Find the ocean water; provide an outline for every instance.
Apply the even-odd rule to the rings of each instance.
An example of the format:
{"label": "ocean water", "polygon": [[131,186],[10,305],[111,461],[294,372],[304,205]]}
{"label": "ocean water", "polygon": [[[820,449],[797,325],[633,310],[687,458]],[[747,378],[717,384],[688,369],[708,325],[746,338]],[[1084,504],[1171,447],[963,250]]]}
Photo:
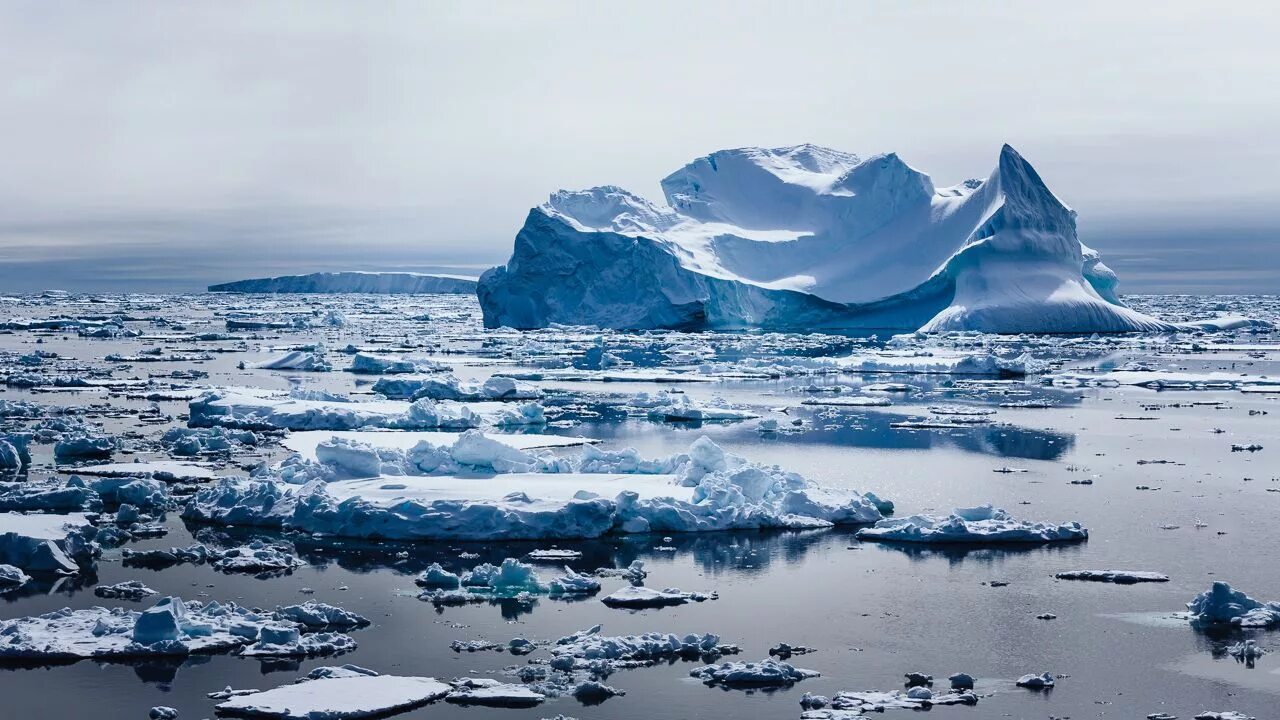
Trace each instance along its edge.
{"label": "ocean water", "polygon": [[[130,542],[128,549],[182,546],[198,541],[222,547],[257,538],[291,542],[307,565],[287,575],[258,579],[191,565],[155,570],[122,566],[119,549],[108,549],[93,570],[72,578],[42,578],[0,597],[0,619],[72,608],[151,605],[95,598],[92,587],[136,578],[163,594],[266,608],[314,599],[359,612],[374,624],[352,632],[360,647],[339,657],[267,662],[225,654],[179,660],[10,666],[0,669],[2,717],[140,718],[154,705],[173,706],[186,718],[214,717],[214,690],[276,687],[320,666],[350,663],[392,674],[513,679],[506,672],[533,659],[495,651],[455,653],[450,641],[523,637],[548,641],[600,623],[606,634],[712,632],[743,650],[734,660],[761,660],[779,641],[816,649],[789,661],[822,674],[783,690],[749,692],[708,687],[688,676],[696,661],[615,672],[606,682],[627,694],[589,707],[567,696],[524,710],[431,704],[397,717],[799,718],[801,695],[901,688],[906,671],[932,674],[942,689],[954,671],[974,675],[981,700],[975,707],[936,707],[930,712],[961,718],[1140,718],[1159,711],[1186,718],[1207,710],[1234,710],[1261,718],[1280,717],[1280,655],[1265,655],[1250,667],[1225,654],[1226,645],[1248,638],[1280,651],[1280,631],[1198,630],[1176,615],[1190,599],[1221,579],[1259,599],[1280,598],[1280,463],[1275,458],[1280,394],[1046,385],[1042,378],[968,378],[940,375],[820,375],[681,385],[692,400],[722,400],[802,424],[787,432],[761,433],[755,421],[698,424],[655,422],[622,409],[627,395],[672,386],[598,381],[542,382],[551,432],[596,438],[608,449],[633,447],[649,458],[684,451],[700,435],[752,460],[781,466],[830,485],[872,491],[895,502],[898,516],[990,502],[1026,519],[1085,524],[1089,541],[1064,546],[935,548],[862,542],[853,528],[609,537],[590,541],[377,543],[195,525],[167,512],[165,537]],[[662,353],[676,343],[703,346],[703,363],[867,353],[884,347],[887,337],[483,331],[474,299],[459,297],[248,297],[191,295],[8,299],[7,316],[114,318],[140,337],[86,338],[71,330],[18,330],[0,336],[5,371],[137,379],[196,386],[310,387],[345,393],[367,393],[369,380],[344,372],[347,344],[448,362],[462,378],[483,378],[499,370],[591,366],[599,350],[639,368],[695,366]],[[438,609],[416,597],[413,576],[434,561],[456,570],[553,546],[583,552],[570,566],[585,571],[645,560],[651,586],[716,592],[717,600],[635,612],[606,608],[598,599],[514,601]],[[1280,371],[1280,337],[1266,332],[1155,338],[1004,338],[995,342],[1001,352],[1028,352],[1060,369],[1142,367],[1275,378]],[[0,396],[78,411],[135,450],[116,459],[163,457],[154,439],[168,427],[184,424],[185,401],[157,402],[166,423],[144,423],[135,412],[152,404],[112,391],[9,387]],[[799,404],[809,386],[887,382],[910,384],[888,407],[834,408]],[[1275,318],[1275,298],[1144,298],[1143,308],[1189,317],[1228,311]],[[325,374],[240,369],[281,349],[322,343],[336,369]],[[227,313],[248,310],[274,317],[312,317],[313,327],[234,332],[235,340],[193,340],[192,333],[224,330]],[[992,408],[994,422],[970,428],[901,430],[892,424],[926,416],[938,405]],[[1071,569],[1125,569],[1164,572],[1171,582],[1129,586],[1056,580],[1054,573]],[[217,460],[220,475],[282,460],[288,451],[272,445]],[[74,472],[54,463],[48,445],[36,445],[33,465],[20,480]],[[210,358],[175,362],[113,362],[155,347]],[[1048,671],[1060,677],[1050,692],[1017,688],[1016,677]],[[38,366],[21,366],[18,358],[39,349],[58,354]],[[163,377],[178,369],[209,374],[194,380]],[[346,324],[325,325],[322,313],[337,308]],[[1042,401],[1044,408],[1000,407],[1025,400]],[[1232,444],[1256,444],[1261,451],[1232,451]],[[605,593],[624,583],[606,578]]]}

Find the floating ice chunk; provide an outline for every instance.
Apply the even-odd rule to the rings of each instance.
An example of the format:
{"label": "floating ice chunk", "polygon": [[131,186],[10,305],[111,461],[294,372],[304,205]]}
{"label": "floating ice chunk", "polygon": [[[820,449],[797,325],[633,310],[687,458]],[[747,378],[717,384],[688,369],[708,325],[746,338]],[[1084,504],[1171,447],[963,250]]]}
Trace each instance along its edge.
{"label": "floating ice chunk", "polygon": [[1015,519],[1005,510],[985,505],[969,508],[957,508],[952,515],[946,517],[922,515],[880,520],[873,527],[860,530],[857,537],[864,540],[922,543],[965,543],[982,544],[1070,542],[1088,539],[1088,531],[1076,522],[1055,525]]}
{"label": "floating ice chunk", "polygon": [[885,692],[869,691],[863,692],[843,691],[830,698],[807,694],[801,699],[802,720],[850,720],[891,709],[903,709],[926,710],[934,705],[977,705],[978,696],[969,690],[955,690],[945,693],[936,693],[926,688],[916,687],[904,692],[900,690]]}
{"label": "floating ice chunk", "polygon": [[714,422],[744,420],[760,417],[756,413],[731,407],[723,404],[697,404],[686,395],[668,395],[667,402],[649,407],[646,414],[650,419],[671,422]]}
{"label": "floating ice chunk", "polygon": [[1229,624],[1245,627],[1270,628],[1280,626],[1280,602],[1260,602],[1239,591],[1234,590],[1227,582],[1215,581],[1210,590],[1200,594],[1187,604],[1190,621],[1199,624]]}
{"label": "floating ice chunk", "polygon": [[565,561],[579,559],[583,554],[579,551],[564,549],[538,549],[530,552],[526,554],[525,558],[531,562],[539,562],[560,563]]}
{"label": "floating ice chunk", "polygon": [[554,596],[573,595],[590,595],[599,591],[601,586],[597,580],[589,575],[578,573],[566,566],[563,575],[553,578],[548,585],[549,593]]}
{"label": "floating ice chunk", "polygon": [[73,574],[79,572],[81,563],[86,563],[101,550],[91,539],[96,533],[84,514],[74,513],[63,515],[24,515],[16,513],[0,513],[0,563],[11,565],[28,572],[46,572]]}
{"label": "floating ice chunk", "polygon": [[81,480],[75,479],[60,481],[50,479],[45,481],[30,480],[23,482],[0,482],[0,511],[30,511],[35,510],[53,512],[76,510],[98,510],[101,505],[101,498]]}
{"label": "floating ice chunk", "polygon": [[314,601],[309,601],[301,604],[277,607],[274,613],[275,618],[292,622],[309,629],[330,628],[351,628],[367,626],[371,622],[366,618],[343,608]]}
{"label": "floating ice chunk", "polygon": [[348,676],[324,677],[230,698],[216,706],[218,711],[228,715],[285,720],[344,720],[381,716],[423,705],[442,698],[453,690],[449,685],[428,677],[356,674]]}
{"label": "floating ice chunk", "polygon": [[800,402],[804,405],[844,407],[885,407],[892,406],[893,402],[888,398],[875,396],[858,395],[856,396],[846,396],[806,398]]}
{"label": "floating ice chunk", "polygon": [[1257,718],[1233,711],[1225,711],[1219,712],[1211,711],[1207,711],[1194,716],[1194,720],[1257,720]]}
{"label": "floating ice chunk", "polygon": [[94,594],[99,597],[110,599],[124,599],[136,601],[140,601],[151,595],[157,594],[157,591],[136,580],[130,580],[111,585],[100,585],[94,588]]}
{"label": "floating ice chunk", "polygon": [[[417,371],[417,365],[412,361],[393,356],[375,355],[358,351],[353,357],[347,371],[358,374],[409,374]],[[378,393],[382,392],[375,383],[373,390]]]}
{"label": "floating ice chunk", "polygon": [[325,358],[322,352],[318,352],[303,350],[294,350],[265,361],[246,365],[246,367],[258,369],[287,370],[313,372],[327,372],[332,370],[332,365]]}
{"label": "floating ice chunk", "polygon": [[797,668],[788,663],[769,658],[758,662],[728,662],[696,668],[690,671],[690,676],[698,678],[708,685],[718,685],[726,687],[783,687],[790,686],[802,680],[820,676],[819,672],[802,668]]}
{"label": "floating ice chunk", "polygon": [[1070,580],[1078,580],[1124,584],[1132,584],[1150,582],[1169,582],[1169,576],[1160,573],[1145,571],[1108,570],[1076,570],[1060,572],[1054,576],[1059,579]]}
{"label": "floating ice chunk", "polygon": [[892,350],[870,355],[855,355],[834,360],[834,364],[844,372],[863,373],[943,374],[952,375],[986,375],[1010,377],[1019,377],[1043,372],[1048,367],[1044,362],[1033,359],[1029,354],[1007,357],[984,352],[934,351],[909,350],[905,351]]}
{"label": "floating ice chunk", "polygon": [[178,711],[172,707],[164,706],[155,706],[150,709],[148,715],[149,720],[176,720],[179,716]]}
{"label": "floating ice chunk", "polygon": [[460,578],[462,586],[474,590],[480,590],[500,596],[513,596],[523,592],[539,593],[548,591],[547,586],[542,583],[532,565],[520,562],[513,558],[505,558],[500,565],[482,564]]}
{"label": "floating ice chunk", "polygon": [[578,669],[596,671],[603,667],[614,669],[645,666],[672,659],[714,658],[722,654],[732,654],[737,652],[736,646],[720,644],[720,638],[712,634],[691,634],[681,637],[673,634],[653,633],[623,636],[605,636],[600,634],[601,625],[558,639],[550,649],[552,655],[551,666],[558,670]]}
{"label": "floating ice chunk", "polygon": [[446,702],[463,705],[474,705],[492,707],[506,707],[515,708],[536,706],[545,700],[545,696],[523,685],[504,683],[492,680],[463,678],[454,682],[454,689],[445,698]]}
{"label": "floating ice chunk", "polygon": [[0,564],[0,592],[8,591],[20,587],[30,580],[31,578],[20,569],[12,565],[4,564]]}
{"label": "floating ice chunk", "polygon": [[63,438],[54,444],[54,458],[60,460],[69,460],[87,458],[103,458],[108,457],[116,451],[118,444],[115,438],[102,436],[96,436],[85,434],[76,434]]}
{"label": "floating ice chunk", "polygon": [[954,690],[968,690],[974,687],[975,681],[973,677],[966,673],[956,673],[948,677],[950,687]]}
{"label": "floating ice chunk", "polygon": [[627,694],[623,690],[607,685],[595,680],[587,680],[574,687],[572,694],[576,699],[585,704],[598,704],[609,698]]}
{"label": "floating ice chunk", "polygon": [[461,580],[458,575],[446,570],[438,563],[433,563],[415,579],[416,584],[425,588],[456,589],[461,586]]}
{"label": "floating ice chunk", "polygon": [[[186,481],[201,481],[210,480],[216,477],[215,471],[209,466],[194,463],[168,460],[113,463],[74,467],[74,473],[79,475],[107,477],[150,478],[167,482]],[[191,454],[198,454],[203,449]]]}
{"label": "floating ice chunk", "polygon": [[1055,678],[1051,673],[1046,672],[1039,675],[1033,674],[1028,674],[1021,677],[1016,681],[1016,686],[1032,689],[1043,689],[1055,687]]}
{"label": "floating ice chunk", "polygon": [[329,430],[348,430],[370,427],[401,429],[429,429],[438,428],[463,429],[480,426],[482,420],[470,407],[435,403],[425,399],[409,403],[398,401],[349,402],[326,400],[306,400],[225,389],[205,393],[189,403],[190,418],[188,422],[193,427],[228,427],[248,429]]}
{"label": "floating ice chunk", "polygon": [[255,541],[247,545],[228,549],[217,553],[211,563],[214,568],[223,572],[271,573],[278,572],[287,572],[307,564],[286,550],[260,541]]}
{"label": "floating ice chunk", "polygon": [[628,586],[609,594],[600,600],[609,607],[632,609],[657,608],[684,604],[694,600],[700,602],[712,597],[703,593],[685,592],[672,588],[661,590],[646,587]]}
{"label": "floating ice chunk", "polygon": [[239,654],[246,656],[271,657],[309,657],[335,654],[351,651],[357,647],[354,639],[344,634],[328,632],[321,632],[303,635],[295,623],[272,623],[261,626],[258,630],[257,641],[240,649]]}

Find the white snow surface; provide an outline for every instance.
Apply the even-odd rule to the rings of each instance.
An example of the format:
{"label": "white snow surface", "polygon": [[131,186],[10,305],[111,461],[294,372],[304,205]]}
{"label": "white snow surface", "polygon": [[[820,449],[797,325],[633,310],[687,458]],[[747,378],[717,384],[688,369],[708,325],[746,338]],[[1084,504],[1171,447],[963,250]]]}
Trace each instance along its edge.
{"label": "white snow surface", "polygon": [[340,720],[378,716],[424,704],[442,698],[452,691],[452,687],[429,677],[354,674],[335,677],[323,677],[229,698],[217,706],[218,712],[238,716],[272,718],[283,720]]}
{"label": "white snow surface", "polygon": [[1029,163],[1006,144],[990,177],[942,189],[892,153],[864,158],[811,144],[788,147],[723,150],[696,160],[661,181],[667,205],[660,206],[615,186],[552,193],[548,202],[530,211],[507,264],[484,273],[477,290],[488,327],[542,328],[554,323],[624,328],[861,327],[1002,332],[1106,332],[1174,329],[1171,325],[1123,307],[1115,293],[1116,277],[1076,235],[1076,214],[1052,194]]}
{"label": "white snow surface", "polygon": [[[422,441],[435,446],[453,446],[463,434],[458,432],[434,431],[395,431],[359,430],[355,431],[303,431],[293,432],[281,442],[283,446],[309,460],[316,460],[316,450],[321,443],[337,438],[372,446],[380,449],[409,450]],[[485,433],[484,437],[495,442],[520,450],[577,446],[597,442],[593,439],[552,435]]]}

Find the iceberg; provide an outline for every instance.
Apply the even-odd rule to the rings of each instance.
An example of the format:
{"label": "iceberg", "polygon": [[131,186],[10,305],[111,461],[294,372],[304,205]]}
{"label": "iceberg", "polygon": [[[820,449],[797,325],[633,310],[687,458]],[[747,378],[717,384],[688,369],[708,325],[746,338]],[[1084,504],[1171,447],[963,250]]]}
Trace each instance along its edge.
{"label": "iceberg", "polygon": [[475,291],[477,279],[468,276],[398,272],[325,272],[243,280],[207,286],[209,292],[248,293],[352,293],[375,294],[469,294]]}
{"label": "iceberg", "polygon": [[667,205],[658,205],[613,185],[552,193],[548,202],[530,211],[507,264],[483,273],[477,289],[486,327],[541,328],[555,323],[631,329],[868,328],[952,331],[1080,333],[1172,330],[1175,326],[1124,307],[1115,292],[1117,277],[1076,235],[1076,214],[1050,191],[1030,164],[1006,144],[990,177],[943,188],[892,153],[864,158],[811,144],[788,147],[724,149],[694,161],[661,181]]}

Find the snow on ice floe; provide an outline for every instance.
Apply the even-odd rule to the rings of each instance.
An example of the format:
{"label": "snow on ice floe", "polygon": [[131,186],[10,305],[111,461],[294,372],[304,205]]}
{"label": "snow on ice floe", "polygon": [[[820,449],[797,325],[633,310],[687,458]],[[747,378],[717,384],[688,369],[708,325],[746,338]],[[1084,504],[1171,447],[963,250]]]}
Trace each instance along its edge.
{"label": "snow on ice floe", "polygon": [[168,482],[185,481],[201,481],[210,480],[216,477],[215,470],[207,465],[189,462],[166,460],[153,460],[149,461],[127,462],[76,466],[73,471],[75,474],[93,476],[154,478]]}
{"label": "snow on ice floe", "polygon": [[551,656],[550,667],[559,671],[586,670],[603,676],[617,670],[648,666],[675,659],[715,658],[727,654],[737,654],[737,646],[721,643],[718,636],[710,633],[681,635],[654,632],[637,635],[611,636],[602,635],[602,626],[597,625],[558,639],[549,649]]}
{"label": "snow on ice floe", "polygon": [[697,592],[685,592],[675,588],[658,589],[636,586],[626,586],[602,598],[601,602],[610,607],[626,609],[635,609],[658,608],[685,604],[689,602],[701,602],[715,597],[713,595]]}
{"label": "snow on ice floe", "polygon": [[541,406],[534,403],[511,405],[496,402],[467,405],[423,399],[412,402],[385,400],[357,401],[300,399],[246,388],[211,391],[190,402],[190,426],[195,427],[223,427],[247,429],[328,430],[351,430],[363,428],[383,428],[408,430],[477,428],[486,423],[501,427],[540,425],[546,423]]}
{"label": "snow on ice floe", "polygon": [[1044,376],[1041,380],[1046,384],[1060,386],[1093,386],[1112,387],[1125,385],[1141,387],[1157,390],[1228,390],[1280,392],[1280,380],[1248,374],[1217,371],[1195,372],[1164,370],[1118,370],[1104,373],[1064,372]]}
{"label": "snow on ice floe", "polygon": [[246,293],[314,293],[415,294],[450,293],[467,294],[475,292],[476,278],[463,275],[431,274],[400,272],[373,272],[343,271],[281,276],[243,280],[211,285],[207,288],[211,292]]}
{"label": "snow on ice floe", "polygon": [[364,673],[348,672],[302,678],[298,682],[263,691],[256,691],[227,698],[217,706],[218,712],[224,715],[285,720],[347,720],[356,718],[379,717],[410,709],[441,699],[454,689],[449,685],[429,677],[382,675],[365,671]]}
{"label": "snow on ice floe", "polygon": [[78,610],[66,608],[43,615],[0,621],[0,661],[52,661],[94,658],[103,659],[157,656],[180,656],[237,649],[241,654],[263,656],[302,656],[325,655],[354,649],[354,639],[337,633],[302,633],[307,628],[278,614],[252,611],[230,603],[188,601],[166,596],[144,611],[96,607]]}
{"label": "snow on ice floe", "polygon": [[332,370],[332,364],[326,360],[323,353],[305,350],[294,350],[261,362],[246,363],[244,367],[256,369],[285,370],[313,372],[327,372]]}
{"label": "snow on ice floe", "polygon": [[[797,474],[751,462],[723,450],[704,437],[692,443],[689,452],[654,461],[644,461],[632,450],[605,453],[587,445],[578,459],[534,455],[497,443],[483,443],[483,436],[466,434],[451,448],[438,448],[422,442],[392,462],[394,452],[342,445],[341,440],[317,446],[317,457],[337,463],[350,474],[393,466],[399,474],[336,481],[334,467],[315,463],[287,465],[275,476],[222,480],[197,492],[182,514],[189,519],[222,524],[283,528],[336,536],[405,539],[487,539],[588,538],[610,533],[684,532],[767,527],[807,528],[875,522],[893,507],[873,494],[821,486]],[[457,475],[459,446],[475,452],[467,466],[488,465],[488,476]]]}
{"label": "snow on ice floe", "polygon": [[534,400],[543,397],[543,392],[535,386],[510,377],[498,376],[491,377],[482,382],[464,381],[452,375],[422,377],[412,376],[379,379],[372,387],[372,391],[392,399],[418,400],[423,399],[473,402]]}
{"label": "snow on ice floe", "polygon": [[661,182],[668,206],[659,206],[615,186],[558,192],[529,213],[507,265],[489,270],[480,278],[478,293],[487,327],[536,328],[556,323],[623,328],[862,327],[1001,332],[1106,332],[1174,329],[1172,325],[1123,307],[1115,292],[1117,276],[1077,239],[1075,213],[1052,194],[1029,163],[1008,145],[1001,150],[996,170],[986,179],[941,189],[893,153],[865,158],[809,144],[775,149],[749,148],[719,151],[690,163]]}
{"label": "snow on ice floe", "polygon": [[1071,542],[1086,540],[1089,532],[1077,522],[1051,524],[1015,519],[1007,511],[988,505],[957,509],[949,516],[918,515],[880,520],[872,527],[858,530],[859,539],[889,542],[979,544]]}
{"label": "snow on ice floe", "polygon": [[1200,625],[1227,624],[1241,627],[1264,628],[1273,628],[1280,627],[1280,602],[1264,602],[1256,600],[1242,592],[1234,589],[1227,582],[1215,581],[1210,589],[1198,595],[1191,601],[1187,603],[1188,619],[1193,623]]}
{"label": "snow on ice floe", "polygon": [[1149,583],[1147,582],[1161,583],[1169,581],[1169,577],[1163,574],[1148,571],[1106,570],[1075,570],[1055,573],[1055,578],[1067,580],[1077,580],[1123,584]]}
{"label": "snow on ice floe", "polygon": [[[308,460],[316,460],[316,449],[322,443],[336,438],[382,449],[408,451],[422,441],[434,446],[454,446],[464,433],[456,432],[432,431],[358,431],[303,431],[293,432],[281,441],[284,447]],[[484,433],[483,438],[520,450],[579,446],[599,442],[595,439],[554,435]]]}

